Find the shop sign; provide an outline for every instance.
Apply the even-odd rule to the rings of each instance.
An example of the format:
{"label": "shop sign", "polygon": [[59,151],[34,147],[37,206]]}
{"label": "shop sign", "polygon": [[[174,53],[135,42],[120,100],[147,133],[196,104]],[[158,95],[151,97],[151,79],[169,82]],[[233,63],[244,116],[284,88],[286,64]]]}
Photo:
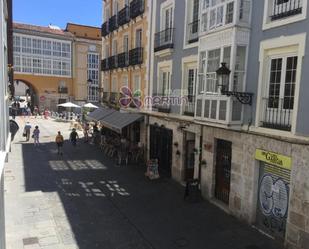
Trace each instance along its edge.
{"label": "shop sign", "polygon": [[292,165],[292,161],[291,157],[289,157],[272,152],[267,151],[259,149],[257,149],[255,155],[255,159],[280,167],[286,169],[291,170]]}

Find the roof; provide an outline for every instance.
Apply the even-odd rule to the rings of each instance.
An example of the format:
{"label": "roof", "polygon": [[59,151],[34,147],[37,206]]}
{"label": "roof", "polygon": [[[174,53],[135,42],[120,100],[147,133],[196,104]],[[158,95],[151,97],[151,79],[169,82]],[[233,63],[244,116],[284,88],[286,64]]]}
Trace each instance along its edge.
{"label": "roof", "polygon": [[32,32],[36,32],[49,34],[61,36],[72,38],[75,36],[69,32],[66,31],[61,29],[57,29],[49,27],[33,25],[20,23],[15,23],[14,21],[13,25],[13,29],[23,30],[25,31]]}
{"label": "roof", "polygon": [[66,27],[66,31],[71,32],[75,37],[93,40],[96,40],[101,41],[102,37],[101,36],[101,29],[98,27],[91,26],[79,24],[72,23],[68,23]]}

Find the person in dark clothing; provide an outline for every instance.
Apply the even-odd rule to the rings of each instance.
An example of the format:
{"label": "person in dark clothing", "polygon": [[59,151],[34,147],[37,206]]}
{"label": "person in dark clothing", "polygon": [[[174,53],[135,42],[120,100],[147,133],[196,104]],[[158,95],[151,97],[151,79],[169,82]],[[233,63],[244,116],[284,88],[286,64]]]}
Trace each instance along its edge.
{"label": "person in dark clothing", "polygon": [[76,146],[77,140],[79,138],[78,133],[77,133],[75,128],[73,128],[71,133],[70,136],[70,140],[73,146]]}

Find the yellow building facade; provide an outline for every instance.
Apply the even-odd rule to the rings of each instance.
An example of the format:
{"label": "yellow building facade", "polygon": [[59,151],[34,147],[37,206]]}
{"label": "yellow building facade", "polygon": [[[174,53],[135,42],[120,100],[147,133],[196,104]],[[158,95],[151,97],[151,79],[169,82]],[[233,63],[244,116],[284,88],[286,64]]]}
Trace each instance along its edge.
{"label": "yellow building facade", "polygon": [[55,26],[45,27],[15,23],[13,32],[14,58],[14,80],[15,88],[18,88],[20,84],[25,84],[28,89],[26,94],[32,107],[37,106],[42,110],[49,109],[54,111],[58,110],[58,104],[70,101],[82,104],[89,102],[101,102],[99,91],[101,87],[100,69],[101,47],[101,37],[99,28],[69,23],[65,31]]}
{"label": "yellow building facade", "polygon": [[147,91],[147,64],[149,53],[148,45],[149,37],[148,33],[149,27],[148,17],[149,13],[148,0],[135,0],[131,1],[121,0],[105,0],[103,9],[104,22],[102,26],[103,45],[102,48],[103,57],[102,64],[104,93],[103,98],[105,102],[115,106],[119,106],[118,100],[121,95],[121,89],[124,85],[129,88],[133,94],[140,91],[144,95]]}

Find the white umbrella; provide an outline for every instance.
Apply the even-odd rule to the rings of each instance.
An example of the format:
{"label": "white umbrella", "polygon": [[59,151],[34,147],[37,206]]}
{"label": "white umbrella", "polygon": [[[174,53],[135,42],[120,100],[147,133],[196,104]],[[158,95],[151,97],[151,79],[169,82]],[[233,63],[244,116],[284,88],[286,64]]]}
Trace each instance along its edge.
{"label": "white umbrella", "polygon": [[60,107],[71,108],[81,108],[81,107],[73,103],[69,102],[61,104],[57,105]]}
{"label": "white umbrella", "polygon": [[91,108],[98,109],[99,107],[91,103],[88,103],[83,106],[83,107],[87,108]]}

